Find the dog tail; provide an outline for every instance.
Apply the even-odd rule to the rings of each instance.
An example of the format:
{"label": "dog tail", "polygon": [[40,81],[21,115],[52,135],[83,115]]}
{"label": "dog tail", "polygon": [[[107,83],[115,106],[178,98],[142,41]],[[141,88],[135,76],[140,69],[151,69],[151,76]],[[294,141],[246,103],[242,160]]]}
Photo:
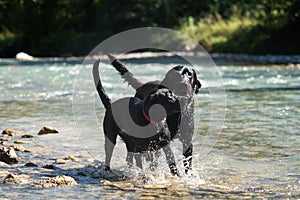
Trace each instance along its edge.
{"label": "dog tail", "polygon": [[101,82],[98,69],[99,64],[100,60],[98,60],[94,63],[93,68],[93,76],[95,85],[100,98],[106,110],[111,110],[111,100],[106,94]]}
{"label": "dog tail", "polygon": [[111,62],[111,63],[120,74],[125,81],[127,81],[129,85],[130,85],[135,89],[136,89],[142,86],[144,84],[141,82],[133,76],[133,74],[129,72],[129,71],[120,61],[120,60],[110,54],[107,54]]}

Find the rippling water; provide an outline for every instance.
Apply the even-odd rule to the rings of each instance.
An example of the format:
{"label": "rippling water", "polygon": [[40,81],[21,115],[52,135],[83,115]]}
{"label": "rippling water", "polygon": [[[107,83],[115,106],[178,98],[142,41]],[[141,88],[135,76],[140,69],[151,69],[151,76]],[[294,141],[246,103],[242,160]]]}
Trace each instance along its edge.
{"label": "rippling water", "polygon": [[[178,178],[170,177],[166,162],[162,155],[158,171],[150,175],[150,184],[167,186],[159,189],[147,189],[139,181],[119,182],[120,186],[113,185],[105,186],[99,181],[106,177],[77,176],[76,172],[85,169],[88,173],[92,166],[104,161],[103,135],[102,128],[103,108],[91,83],[91,63],[82,67],[81,62],[19,62],[1,59],[0,64],[0,129],[11,128],[35,134],[45,125],[53,126],[61,132],[57,135],[48,135],[32,138],[26,146],[34,151],[30,154],[18,153],[20,160],[19,164],[8,167],[0,166],[0,170],[18,174],[28,174],[33,180],[58,174],[72,175],[79,182],[78,186],[44,189],[34,188],[29,184],[0,185],[0,193],[3,198],[11,198],[20,195],[29,198],[38,195],[48,198],[66,197],[71,198],[141,198],[145,197],[164,198],[199,197],[214,198],[243,198],[262,197],[285,198],[300,198],[300,122],[300,69],[292,65],[286,66],[218,66],[226,92],[226,117],[221,135],[215,132],[216,143],[207,156],[204,152],[211,147],[204,142],[210,123],[211,97],[209,88],[204,86],[195,98],[196,106],[195,116],[196,126],[194,137],[194,168],[192,174]],[[126,61],[126,65],[136,76],[145,81],[161,79],[166,71],[177,64],[177,60]],[[106,91],[113,100],[134,94],[133,90],[125,83],[109,64],[101,63],[101,75]],[[46,171],[24,168],[24,164],[30,161],[40,166],[52,163],[55,158],[60,158],[71,155],[81,159],[77,163],[57,165],[56,171]],[[125,145],[119,140],[112,161],[112,167],[122,172],[128,171],[125,162]],[[172,145],[180,167],[182,162],[180,143],[175,141]],[[75,99],[74,105],[83,109],[71,109]],[[91,107],[96,111],[93,113],[88,112]],[[130,182],[131,188],[126,187]]]}

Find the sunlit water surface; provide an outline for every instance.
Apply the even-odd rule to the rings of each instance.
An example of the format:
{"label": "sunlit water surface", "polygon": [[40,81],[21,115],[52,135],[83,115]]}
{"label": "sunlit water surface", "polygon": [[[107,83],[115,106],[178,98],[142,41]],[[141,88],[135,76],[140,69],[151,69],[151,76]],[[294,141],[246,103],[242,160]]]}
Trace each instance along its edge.
{"label": "sunlit water surface", "polygon": [[[286,66],[218,66],[226,94],[226,116],[222,133],[211,133],[216,140],[213,150],[205,140],[210,122],[211,103],[210,92],[205,83],[199,94],[195,96],[195,106],[194,160],[192,174],[184,175],[182,166],[181,143],[174,141],[172,145],[182,178],[171,177],[163,155],[160,159],[160,165],[155,173],[147,172],[147,166],[145,162],[145,173],[150,177],[148,184],[165,185],[160,189],[146,189],[140,180],[120,181],[121,187],[106,186],[100,181],[106,178],[88,176],[92,166],[100,165],[104,160],[104,140],[102,126],[104,110],[91,81],[91,64],[82,66],[80,62],[17,62],[13,60],[0,60],[0,129],[11,128],[35,134],[45,125],[52,126],[59,130],[59,134],[35,137],[24,147],[33,149],[32,154],[19,152],[20,162],[9,167],[0,166],[0,170],[12,173],[29,175],[33,181],[61,174],[69,175],[75,178],[80,185],[55,188],[35,188],[28,184],[1,184],[0,191],[1,198],[13,198],[19,196],[30,198],[34,197],[55,198],[140,198],[145,197],[164,198],[199,197],[216,198],[268,197],[279,198],[300,198],[300,101],[300,69],[292,65]],[[140,79],[145,81],[162,79],[167,70],[178,64],[175,60],[155,60],[138,62],[129,60],[125,62],[128,68]],[[134,90],[127,86],[116,71],[107,63],[101,63],[100,68],[103,84],[109,96],[114,100],[134,94]],[[24,164],[30,161],[40,166],[53,163],[56,158],[62,158],[71,155],[80,160],[70,164],[56,164],[57,169],[44,172],[39,169],[25,168]],[[113,156],[112,168],[123,172],[128,171],[125,161],[126,152],[125,145],[119,139]],[[72,108],[72,101],[77,107],[82,102],[82,112]],[[203,81],[201,70],[211,70],[197,66],[199,76]],[[91,103],[95,113],[90,113],[85,107]],[[86,171],[87,176],[78,176],[77,171]],[[132,187],[123,189],[129,182]]]}

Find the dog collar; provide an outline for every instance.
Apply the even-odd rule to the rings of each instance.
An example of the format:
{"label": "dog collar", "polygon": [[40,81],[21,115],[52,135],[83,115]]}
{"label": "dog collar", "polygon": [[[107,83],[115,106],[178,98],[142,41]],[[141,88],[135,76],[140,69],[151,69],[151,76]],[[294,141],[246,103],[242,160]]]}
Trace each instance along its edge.
{"label": "dog collar", "polygon": [[[142,109],[143,116],[144,116],[146,120],[156,127],[158,127],[159,124],[150,118],[151,117],[147,115],[144,109]],[[160,123],[162,126],[162,121]]]}
{"label": "dog collar", "polygon": [[[142,111],[143,115],[148,122],[149,122],[156,127],[158,127],[160,124],[162,126],[164,122],[165,119],[164,119],[161,121],[159,123],[151,119],[149,115],[147,115],[143,107]],[[182,111],[182,113],[186,111],[186,109],[185,107]]]}

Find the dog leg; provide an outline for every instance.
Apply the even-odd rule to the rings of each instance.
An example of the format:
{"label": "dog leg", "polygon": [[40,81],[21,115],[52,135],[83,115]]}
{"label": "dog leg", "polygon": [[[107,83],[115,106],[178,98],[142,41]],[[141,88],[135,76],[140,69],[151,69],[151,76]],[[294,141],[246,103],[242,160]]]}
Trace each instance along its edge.
{"label": "dog leg", "polygon": [[110,164],[114,148],[115,144],[113,144],[109,138],[105,137],[105,152],[106,156],[105,161],[105,170],[110,170]]}
{"label": "dog leg", "polygon": [[190,170],[192,169],[192,157],[193,147],[192,142],[188,147],[184,142],[183,144],[183,152],[184,150],[183,154],[184,158],[183,162],[185,170],[185,174],[186,173]]}
{"label": "dog leg", "polygon": [[126,160],[129,167],[133,166],[133,153],[131,152],[127,152],[127,155]]}
{"label": "dog leg", "polygon": [[176,175],[176,176],[180,177],[180,175],[176,166],[174,155],[169,145],[165,145],[167,146],[163,147],[164,152],[166,156],[166,159],[170,169],[172,175]]}
{"label": "dog leg", "polygon": [[142,158],[140,154],[139,153],[135,153],[134,156],[134,157],[136,161],[136,166],[140,168],[141,169],[143,169],[142,162]]}
{"label": "dog leg", "polygon": [[186,175],[188,172],[188,171],[192,169],[192,162],[193,146],[192,142],[194,126],[193,107],[193,103],[190,108],[190,113],[185,113],[187,114],[183,116],[182,121],[184,128],[184,132],[182,133],[180,138],[179,138],[183,145],[183,154],[184,158],[183,162]]}
{"label": "dog leg", "polygon": [[149,167],[151,171],[155,171],[158,166],[158,159],[161,153],[160,154],[160,150],[155,150],[157,151],[153,152],[154,156],[153,154],[153,159],[150,164]]}

